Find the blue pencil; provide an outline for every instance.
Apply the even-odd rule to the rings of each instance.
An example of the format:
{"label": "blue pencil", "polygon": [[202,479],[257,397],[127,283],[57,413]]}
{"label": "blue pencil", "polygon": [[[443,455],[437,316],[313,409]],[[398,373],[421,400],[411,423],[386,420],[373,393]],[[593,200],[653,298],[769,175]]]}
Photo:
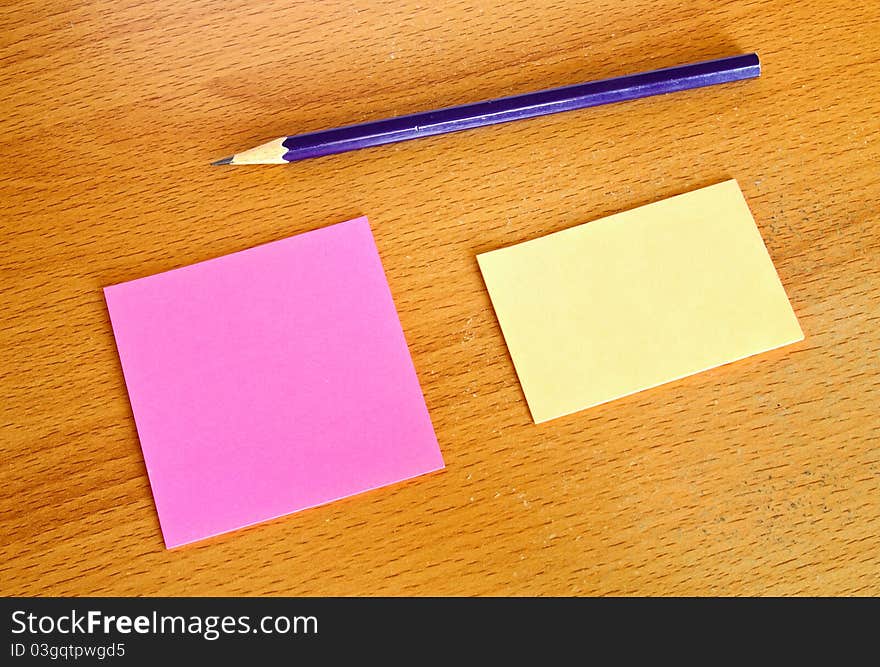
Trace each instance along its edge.
{"label": "blue pencil", "polygon": [[760,62],[756,53],[746,54],[517,95],[451,107],[280,138],[212,163],[216,165],[261,164],[280,164],[430,136],[545,115],[756,77],[760,76]]}

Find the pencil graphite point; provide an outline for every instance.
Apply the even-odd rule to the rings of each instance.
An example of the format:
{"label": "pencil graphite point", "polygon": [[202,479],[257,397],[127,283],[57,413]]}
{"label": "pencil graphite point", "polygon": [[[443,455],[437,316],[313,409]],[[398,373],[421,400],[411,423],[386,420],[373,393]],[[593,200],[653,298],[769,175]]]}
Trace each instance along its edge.
{"label": "pencil graphite point", "polygon": [[226,165],[231,164],[235,156],[234,155],[232,156],[226,157],[220,160],[216,161],[212,163],[212,166],[221,165]]}

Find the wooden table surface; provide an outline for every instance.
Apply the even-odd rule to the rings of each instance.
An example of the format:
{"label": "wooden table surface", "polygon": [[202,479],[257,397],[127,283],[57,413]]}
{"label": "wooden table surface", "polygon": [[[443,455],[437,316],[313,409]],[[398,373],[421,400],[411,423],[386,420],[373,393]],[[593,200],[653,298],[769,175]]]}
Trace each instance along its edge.
{"label": "wooden table surface", "polygon": [[[430,2],[62,1],[23,0],[0,7],[0,197],[3,207],[0,259],[0,489],[0,595],[223,595],[880,594],[880,27],[877,3],[767,0],[744,2]],[[362,215],[369,216],[448,470],[171,551],[164,549],[101,288]],[[738,178],[807,337],[803,342],[541,425],[532,424],[474,255],[733,177]],[[755,50],[762,58],[763,76],[757,80],[504,125],[278,167],[210,167],[210,161],[281,135]]]}

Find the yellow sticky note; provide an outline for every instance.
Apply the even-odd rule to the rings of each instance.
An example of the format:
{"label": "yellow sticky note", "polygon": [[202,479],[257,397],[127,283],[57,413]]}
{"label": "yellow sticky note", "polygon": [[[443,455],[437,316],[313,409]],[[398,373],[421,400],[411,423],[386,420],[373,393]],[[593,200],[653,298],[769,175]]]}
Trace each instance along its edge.
{"label": "yellow sticky note", "polygon": [[478,256],[478,262],[534,421],[542,422],[803,339],[803,334],[737,182],[732,180]]}

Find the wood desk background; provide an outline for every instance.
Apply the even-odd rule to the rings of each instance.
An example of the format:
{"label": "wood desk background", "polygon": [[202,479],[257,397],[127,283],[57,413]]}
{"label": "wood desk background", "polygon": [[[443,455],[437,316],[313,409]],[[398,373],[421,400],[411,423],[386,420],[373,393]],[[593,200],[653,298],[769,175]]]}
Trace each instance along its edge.
{"label": "wood desk background", "polygon": [[[880,594],[880,173],[880,12],[875,3],[763,0],[747,2],[394,2],[21,1],[0,7],[0,200],[3,206],[0,258],[0,490],[0,590],[1,594],[288,595],[516,594]],[[448,468],[445,472],[324,506],[175,551],[164,549],[100,287],[195,262],[363,214],[370,219]],[[807,337],[805,342],[538,426],[532,423],[473,255],[732,177],[739,179]],[[217,168],[210,161],[280,135],[749,51],[762,55],[762,79],[330,157],[286,167]]]}

